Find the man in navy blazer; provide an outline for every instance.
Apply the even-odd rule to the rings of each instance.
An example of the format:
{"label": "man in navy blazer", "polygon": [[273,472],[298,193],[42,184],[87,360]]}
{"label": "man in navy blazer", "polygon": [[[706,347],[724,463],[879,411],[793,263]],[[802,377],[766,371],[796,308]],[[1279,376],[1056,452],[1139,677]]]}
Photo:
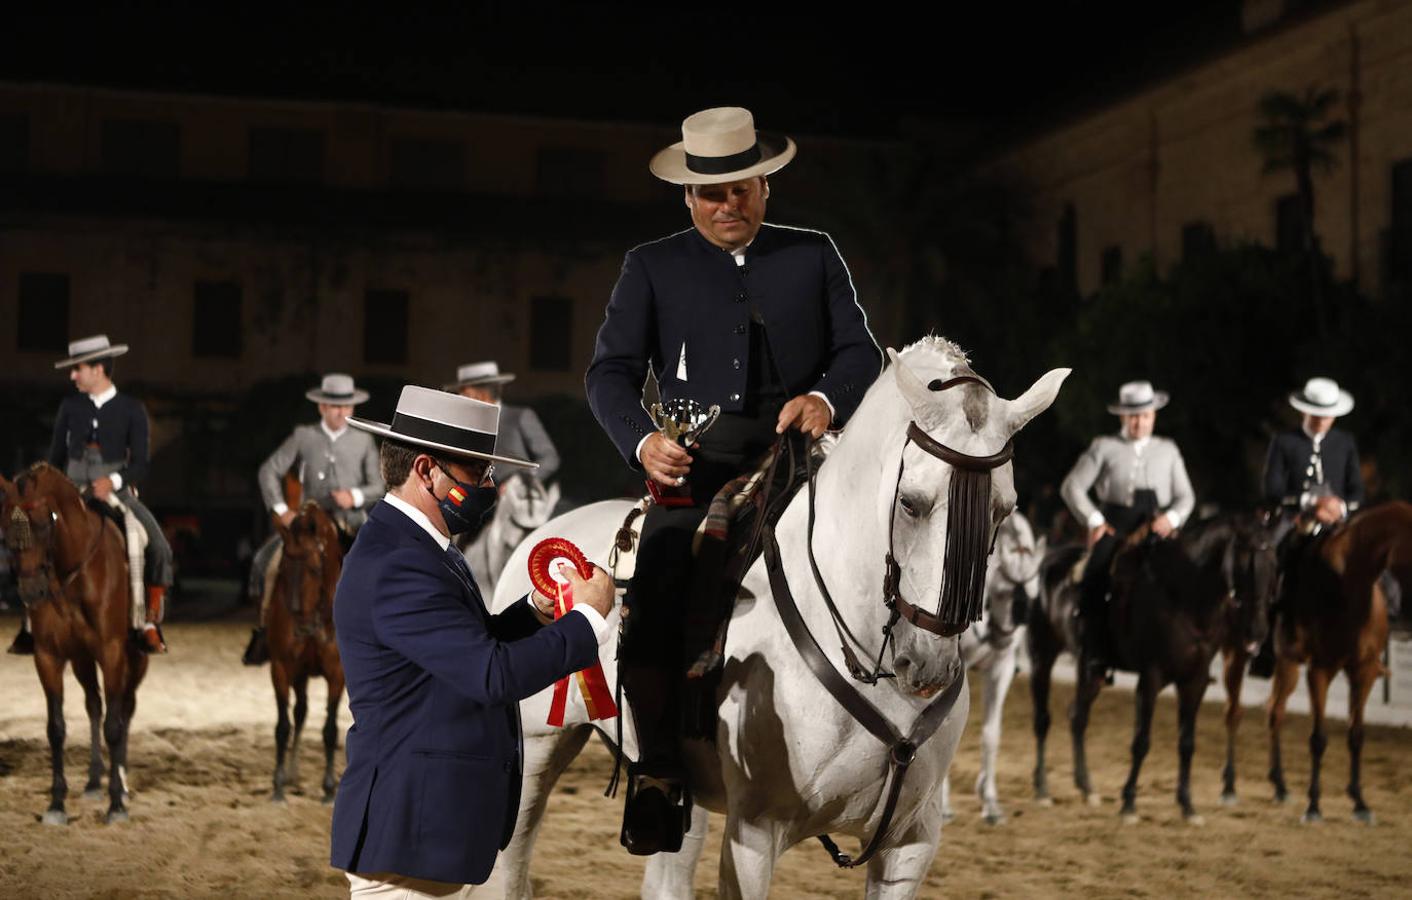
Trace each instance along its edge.
{"label": "man in navy blazer", "polygon": [[[881,369],[881,355],[858,304],[849,273],[833,241],[822,232],[764,224],[769,175],[783,167],[796,153],[793,141],[756,132],[750,111],[732,106],[697,113],[682,122],[683,141],[658,153],[649,166],[654,175],[683,188],[694,227],[629,251],[608,304],[585,383],[593,414],[630,465],[664,487],[685,489],[688,477],[691,506],[651,506],[641,529],[635,575],[624,602],[631,613],[619,652],[621,676],[638,732],[640,754],[631,771],[621,840],[632,854],[679,850],[687,802],[678,747],[677,691],[682,669],[682,600],[691,563],[691,539],[716,491],[766,452],[779,434],[792,427],[815,437],[846,422]],[[650,370],[662,401],[685,399],[722,409],[720,417],[691,449],[681,447],[658,432],[643,405],[643,386]]]}
{"label": "man in navy blazer", "polygon": [[564,571],[574,591],[575,610],[553,622],[550,600],[533,594],[496,615],[489,614],[471,572],[449,538],[490,512],[496,493],[490,471],[492,460],[530,467],[533,463],[494,454],[498,407],[428,388],[406,387],[390,425],[350,417],[350,425],[384,436],[379,462],[390,491],[373,509],[345,560],[334,603],[334,619],[354,723],[346,735],[347,766],[338,789],[333,814],[331,864],[347,872],[353,897],[399,887],[437,896],[463,895],[489,877],[496,857],[512,836],[519,803],[522,754],[517,702],[594,662],[613,598],[612,581],[599,569],[588,582]]}

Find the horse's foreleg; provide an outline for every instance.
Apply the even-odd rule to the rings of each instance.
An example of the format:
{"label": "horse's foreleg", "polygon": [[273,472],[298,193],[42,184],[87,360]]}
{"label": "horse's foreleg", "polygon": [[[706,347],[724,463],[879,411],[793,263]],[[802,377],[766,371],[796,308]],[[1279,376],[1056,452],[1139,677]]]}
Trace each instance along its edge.
{"label": "horse's foreleg", "polygon": [[592,727],[585,725],[561,729],[547,734],[527,735],[524,740],[523,772],[519,814],[511,841],[498,857],[488,886],[490,894],[513,898],[528,898],[533,895],[529,871],[534,846],[550,795],[557,780],[572,761],[581,751],[593,731]]}
{"label": "horse's foreleg", "polygon": [[285,803],[284,789],[286,784],[285,755],[291,727],[288,708],[288,699],[290,684],[284,665],[279,660],[272,660],[271,674],[277,705],[277,722],[275,732],[276,765],[273,778],[272,802]]}
{"label": "horse's foreleg", "polygon": [[705,839],[709,824],[709,812],[699,804],[693,804],[690,826],[683,838],[681,850],[675,853],[657,853],[648,858],[645,865],[640,895],[643,900],[691,900],[695,895],[693,883],[696,868],[705,845]]}
{"label": "horse's foreleg", "polygon": [[1381,671],[1381,667],[1375,659],[1346,671],[1349,682],[1349,710],[1348,745],[1350,761],[1350,778],[1346,794],[1354,801],[1354,820],[1372,825],[1374,821],[1373,813],[1364,801],[1361,790],[1361,754],[1364,738],[1364,710],[1369,695]]}
{"label": "horse's foreleg", "polygon": [[308,672],[301,672],[292,685],[295,697],[292,740],[290,748],[286,783],[297,793],[301,793],[300,760],[301,739],[308,711]]}
{"label": "horse's foreleg", "polygon": [[982,803],[983,814],[987,824],[996,825],[1004,821],[1004,813],[999,803],[996,776],[998,750],[1001,736],[1003,709],[1007,693],[1014,674],[1014,647],[1001,654],[992,667],[984,682],[984,722],[981,732],[981,770],[976,781],[976,790]]}
{"label": "horse's foreleg", "polygon": [[937,810],[930,809],[923,812],[915,822],[904,831],[893,836],[886,848],[879,851],[867,865],[867,879],[865,897],[869,900],[909,900],[917,895],[935,856],[940,841],[942,826]]}
{"label": "horse's foreleg", "polygon": [[1267,707],[1267,724],[1270,744],[1269,751],[1270,765],[1268,777],[1274,787],[1274,801],[1283,804],[1288,798],[1288,791],[1283,772],[1281,750],[1281,734],[1288,698],[1295,688],[1298,676],[1299,663],[1284,659],[1277,659],[1276,668]]}
{"label": "horse's foreleg", "polygon": [[1311,758],[1310,784],[1308,792],[1309,802],[1302,821],[1309,824],[1323,819],[1319,806],[1320,793],[1320,772],[1322,757],[1327,745],[1324,715],[1328,689],[1331,676],[1329,672],[1310,663],[1306,675],[1313,722],[1309,742]]}
{"label": "horse's foreleg", "polygon": [[52,776],[50,805],[43,816],[43,823],[51,825],[67,825],[65,806],[67,785],[64,773],[64,746],[66,734],[66,726],[63,714],[63,682],[64,660],[37,649],[35,656],[35,666],[46,697],[47,726],[46,730],[50,748]]}
{"label": "horse's foreleg", "polygon": [[1092,806],[1099,805],[1100,796],[1093,790],[1086,761],[1085,735],[1092,705],[1102,686],[1101,676],[1079,671],[1077,675],[1075,697],[1069,711],[1073,758],[1075,785],[1084,796],[1085,802]]}
{"label": "horse's foreleg", "polygon": [[137,679],[136,667],[128,665],[127,654],[117,654],[113,663],[103,665],[103,682],[106,711],[103,727],[110,758],[109,791],[109,807],[105,821],[110,824],[127,821],[129,816],[126,807],[128,788],[126,781],[126,756],[129,727],[129,708],[135,705],[135,684],[129,684],[128,678]]}
{"label": "horse's foreleg", "polygon": [[1122,791],[1123,802],[1120,814],[1124,822],[1130,824],[1139,821],[1135,805],[1138,779],[1142,764],[1150,748],[1151,725],[1157,696],[1162,686],[1160,679],[1147,670],[1140,674],[1135,694],[1135,708],[1134,735],[1131,745],[1131,756],[1130,771]]}
{"label": "horse's foreleg", "polygon": [[1036,801],[1044,805],[1053,804],[1047,785],[1045,759],[1045,743],[1051,720],[1049,709],[1049,700],[1052,670],[1055,656],[1047,641],[1035,634],[1040,626],[1032,624],[1030,630],[1030,691],[1032,699],[1033,726],[1036,748],[1036,758],[1033,774],[1033,783]]}
{"label": "horse's foreleg", "polygon": [[780,853],[781,831],[777,823],[763,817],[748,820],[733,809],[727,814],[719,868],[718,897],[722,900],[765,900],[768,894],[774,867]]}
{"label": "horse's foreleg", "polygon": [[1227,697],[1224,713],[1226,732],[1226,762],[1222,773],[1223,783],[1222,804],[1233,805],[1237,802],[1236,767],[1237,734],[1243,714],[1240,697],[1247,656],[1242,649],[1228,649],[1223,652],[1223,681]]}
{"label": "horse's foreleg", "polygon": [[948,770],[947,774],[943,776],[939,792],[942,815],[942,819],[944,823],[949,823],[955,819],[955,813],[951,803],[950,790],[950,776]]}
{"label": "horse's foreleg", "polygon": [[84,692],[85,708],[90,723],[90,758],[87,782],[84,791],[84,799],[96,801],[102,799],[102,778],[104,771],[102,755],[102,724],[103,702],[94,660],[85,658],[73,660],[73,671]]}
{"label": "horse's foreleg", "polygon": [[1204,825],[1204,821],[1192,804],[1190,793],[1190,777],[1191,763],[1195,748],[1197,720],[1200,707],[1208,682],[1208,675],[1203,671],[1198,676],[1178,685],[1179,703],[1179,778],[1177,792],[1177,799],[1185,819],[1190,825]]}
{"label": "horse's foreleg", "polygon": [[335,765],[334,760],[338,742],[338,714],[344,687],[342,672],[338,671],[334,675],[327,677],[328,693],[325,722],[322,733],[325,759],[325,766],[322,784],[323,794],[322,801],[325,805],[334,803],[336,784],[334,776]]}

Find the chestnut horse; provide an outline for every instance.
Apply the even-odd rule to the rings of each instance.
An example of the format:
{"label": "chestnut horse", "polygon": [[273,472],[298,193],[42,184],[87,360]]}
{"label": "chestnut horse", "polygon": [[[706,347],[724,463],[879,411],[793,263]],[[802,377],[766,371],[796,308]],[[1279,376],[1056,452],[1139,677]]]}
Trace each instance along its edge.
{"label": "chestnut horse", "polygon": [[[45,824],[66,825],[65,800],[68,794],[63,755],[66,730],[63,712],[64,669],[70,662],[84,693],[91,734],[91,753],[85,798],[101,798],[103,765],[99,744],[100,719],[110,758],[108,823],[127,821],[126,761],[129,731],[136,704],[136,693],[149,661],[131,639],[127,557],[123,538],[113,522],[88,507],[76,486],[61,471],[41,461],[18,476],[13,484],[0,479],[5,496],[0,516],[18,577],[19,593],[29,614],[35,646],[35,666],[47,700],[47,729],[53,775],[50,806],[41,819]],[[99,689],[98,670],[102,671],[102,695]]]}
{"label": "chestnut horse", "polygon": [[1284,802],[1288,795],[1281,764],[1280,735],[1287,701],[1295,686],[1301,664],[1307,664],[1307,681],[1314,726],[1310,735],[1311,771],[1305,822],[1322,820],[1320,808],[1320,763],[1327,744],[1324,713],[1330,681],[1342,670],[1349,681],[1348,745],[1350,757],[1350,778],[1346,793],[1354,801],[1353,818],[1370,825],[1374,818],[1362,795],[1360,779],[1361,752],[1364,736],[1364,707],[1376,680],[1385,673],[1381,662],[1389,634],[1387,602],[1378,577],[1387,569],[1405,586],[1412,577],[1412,503],[1392,502],[1362,511],[1290,562],[1295,577],[1285,585],[1275,635],[1276,667],[1268,711],[1270,739],[1270,777],[1277,801]]}
{"label": "chestnut horse", "polygon": [[[333,520],[315,502],[306,502],[287,528],[274,518],[284,545],[266,618],[272,680],[278,711],[276,731],[276,767],[274,772],[272,802],[283,802],[285,785],[298,788],[299,745],[308,709],[307,686],[310,675],[324,676],[328,686],[326,719],[323,730],[325,754],[323,801],[330,804],[334,796],[334,754],[337,747],[337,717],[345,682],[334,631],[333,600],[344,556]],[[295,696],[292,746],[290,742],[289,693],[292,686]],[[286,749],[291,753],[287,771],[285,763]]]}

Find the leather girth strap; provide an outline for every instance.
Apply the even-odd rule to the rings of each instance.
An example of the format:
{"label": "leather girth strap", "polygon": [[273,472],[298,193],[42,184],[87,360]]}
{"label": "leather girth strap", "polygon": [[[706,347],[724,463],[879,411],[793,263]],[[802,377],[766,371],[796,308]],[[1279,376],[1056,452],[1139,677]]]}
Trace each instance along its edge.
{"label": "leather girth strap", "polygon": [[861,866],[874,856],[888,836],[904,779],[918,749],[934,734],[950,713],[965,686],[965,676],[960,676],[919,714],[908,733],[904,735],[837,670],[823,652],[800,614],[789,587],[773,528],[765,528],[764,553],[771,591],[777,609],[795,647],[820,683],[851,716],[889,749],[886,794],[877,830],[855,859],[844,854],[827,834],[817,836],[838,866],[848,868]]}

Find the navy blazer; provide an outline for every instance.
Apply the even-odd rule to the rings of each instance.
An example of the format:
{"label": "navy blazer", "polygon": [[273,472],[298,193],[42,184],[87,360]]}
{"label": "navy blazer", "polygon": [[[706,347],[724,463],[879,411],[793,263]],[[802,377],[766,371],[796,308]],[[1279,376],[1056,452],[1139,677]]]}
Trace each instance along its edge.
{"label": "navy blazer", "polygon": [[587,617],[571,615],[542,628],[526,599],[493,616],[487,612],[475,582],[465,577],[426,531],[395,507],[379,501],[345,559],[335,598],[334,618],[353,720],[346,739],[347,766],[337,790],[332,822],[331,865],[352,872],[385,872],[452,883],[484,883],[515,829],[521,784],[521,749],[517,702],[597,660],[597,639]]}
{"label": "navy blazer", "polygon": [[763,224],[746,252],[746,266],[738,266],[730,253],[710,243],[694,227],[629,251],[609,302],[586,379],[588,399],[595,416],[632,468],[642,468],[634,453],[641,438],[657,430],[642,405],[643,387],[650,366],[663,399],[689,398],[706,405],[719,404],[723,412],[741,412],[746,402],[752,307],[760,316],[778,369],[790,396],[818,390],[833,403],[836,427],[845,423],[881,370],[881,353],[869,330],[846,267],[830,237],[822,232]]}
{"label": "navy blazer", "polygon": [[[1266,500],[1273,503],[1281,503],[1291,498],[1296,500],[1313,486],[1313,476],[1308,474],[1313,452],[1313,441],[1300,427],[1275,435],[1270,444],[1265,468],[1264,489]],[[1365,497],[1356,444],[1352,435],[1342,429],[1331,428],[1321,441],[1320,454],[1325,485],[1328,490],[1351,506],[1360,505]]]}
{"label": "navy blazer", "polygon": [[54,427],[48,459],[54,467],[64,470],[68,459],[82,458],[96,419],[98,442],[102,459],[109,463],[126,463],[118,472],[125,486],[141,482],[146,474],[149,462],[149,423],[145,408],[140,401],[120,391],[100,408],[96,407],[89,395],[82,393],[69,394],[61,402]]}

